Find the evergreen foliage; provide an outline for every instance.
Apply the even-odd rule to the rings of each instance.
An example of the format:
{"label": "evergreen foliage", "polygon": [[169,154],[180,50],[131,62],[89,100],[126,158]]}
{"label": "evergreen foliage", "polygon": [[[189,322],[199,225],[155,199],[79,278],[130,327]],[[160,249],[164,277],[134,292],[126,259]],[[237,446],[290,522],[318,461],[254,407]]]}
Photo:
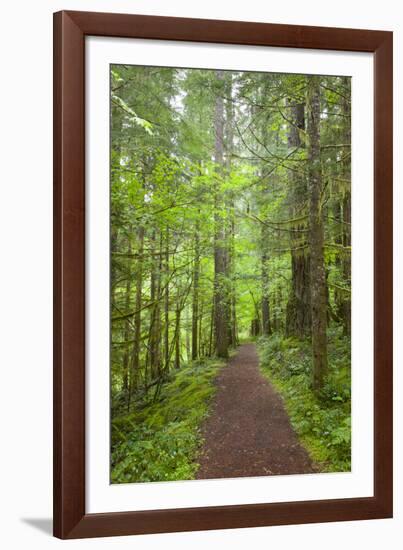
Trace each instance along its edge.
{"label": "evergreen foliage", "polygon": [[[242,339],[264,337],[264,368],[271,373],[285,396],[293,422],[325,469],[349,468],[349,361],[351,301],[351,211],[350,174],[351,137],[350,78],[344,77],[298,75],[116,65],[111,66],[111,324],[112,482],[190,478],[194,475],[199,426],[212,390],[213,357],[226,358]],[[297,411],[289,397],[296,390],[314,421],[304,426],[303,410]],[[182,395],[178,388],[189,376],[189,384]],[[282,351],[278,364],[272,358]],[[334,353],[339,345],[342,359]]]}

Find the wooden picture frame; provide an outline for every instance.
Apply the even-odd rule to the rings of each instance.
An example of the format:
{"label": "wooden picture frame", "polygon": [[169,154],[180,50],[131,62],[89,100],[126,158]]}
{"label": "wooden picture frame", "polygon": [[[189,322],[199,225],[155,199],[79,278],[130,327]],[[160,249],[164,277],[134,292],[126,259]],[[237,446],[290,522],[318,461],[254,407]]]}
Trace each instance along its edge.
{"label": "wooden picture frame", "polygon": [[[152,533],[384,518],[392,516],[392,48],[392,32],[265,24],[259,23],[99,13],[61,11],[54,15],[54,535],[62,539]],[[355,52],[369,52],[374,54],[374,219],[375,223],[374,242],[374,299],[375,307],[374,340],[374,497],[178,509],[86,514],[85,472],[85,228],[85,36],[100,36],[301,48]]]}

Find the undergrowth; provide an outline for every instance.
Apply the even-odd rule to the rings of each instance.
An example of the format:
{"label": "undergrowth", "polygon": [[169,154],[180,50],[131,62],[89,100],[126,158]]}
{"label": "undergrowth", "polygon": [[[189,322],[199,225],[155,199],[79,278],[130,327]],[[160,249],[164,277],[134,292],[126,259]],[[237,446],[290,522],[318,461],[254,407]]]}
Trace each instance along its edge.
{"label": "undergrowth", "polygon": [[218,360],[209,360],[205,359],[170,373],[170,378],[162,387],[158,399],[154,401],[150,397],[137,402],[135,412],[121,415],[113,419],[111,437],[111,483],[123,483],[193,479],[198,468],[197,454],[201,444],[201,424],[207,413],[209,403],[215,391],[213,381],[218,371],[224,364]]}
{"label": "undergrowth", "polygon": [[342,335],[339,328],[331,328],[328,334],[328,352],[329,372],[322,390],[316,394],[311,387],[312,363],[310,341],[293,338],[286,338],[276,334],[266,339],[260,339],[259,344],[262,372],[271,381],[282,396],[293,427],[313,459],[324,472],[345,472],[351,470],[351,380],[350,357],[350,340]]}

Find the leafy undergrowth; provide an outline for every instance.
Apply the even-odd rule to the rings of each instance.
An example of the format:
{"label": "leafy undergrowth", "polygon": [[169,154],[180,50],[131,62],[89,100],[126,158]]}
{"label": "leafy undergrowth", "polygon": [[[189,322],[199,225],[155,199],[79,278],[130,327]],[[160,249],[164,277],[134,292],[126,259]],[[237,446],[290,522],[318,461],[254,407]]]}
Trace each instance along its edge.
{"label": "leafy undergrowth", "polygon": [[330,329],[328,335],[328,352],[329,372],[323,389],[316,395],[311,388],[311,352],[309,340],[301,340],[274,335],[269,338],[260,340],[259,345],[262,372],[271,381],[282,396],[293,427],[313,459],[323,472],[345,472],[351,470],[351,380],[350,357],[350,340],[342,335],[339,329]]}
{"label": "leafy undergrowth", "polygon": [[201,444],[201,422],[207,415],[209,403],[215,391],[214,379],[218,371],[223,365],[222,361],[203,359],[172,373],[169,380],[163,385],[157,401],[151,402],[140,402],[136,404],[136,411],[115,418],[112,423],[111,483],[123,483],[193,479],[198,467],[197,454]]}

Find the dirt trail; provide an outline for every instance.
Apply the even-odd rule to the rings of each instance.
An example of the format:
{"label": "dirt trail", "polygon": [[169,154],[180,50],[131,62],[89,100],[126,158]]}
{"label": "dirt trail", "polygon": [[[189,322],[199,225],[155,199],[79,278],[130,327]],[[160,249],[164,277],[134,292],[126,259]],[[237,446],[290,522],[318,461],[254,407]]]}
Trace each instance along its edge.
{"label": "dirt trail", "polygon": [[254,344],[243,344],[239,349],[236,355],[230,359],[227,366],[222,369],[216,380],[217,390],[212,406],[211,413],[203,425],[203,436],[205,440],[199,460],[200,467],[196,477],[200,479],[231,477],[246,477],[286,474],[314,473],[316,470],[305,449],[301,446],[291,425],[283,404],[282,399],[272,386],[261,374],[258,367],[259,361]]}

